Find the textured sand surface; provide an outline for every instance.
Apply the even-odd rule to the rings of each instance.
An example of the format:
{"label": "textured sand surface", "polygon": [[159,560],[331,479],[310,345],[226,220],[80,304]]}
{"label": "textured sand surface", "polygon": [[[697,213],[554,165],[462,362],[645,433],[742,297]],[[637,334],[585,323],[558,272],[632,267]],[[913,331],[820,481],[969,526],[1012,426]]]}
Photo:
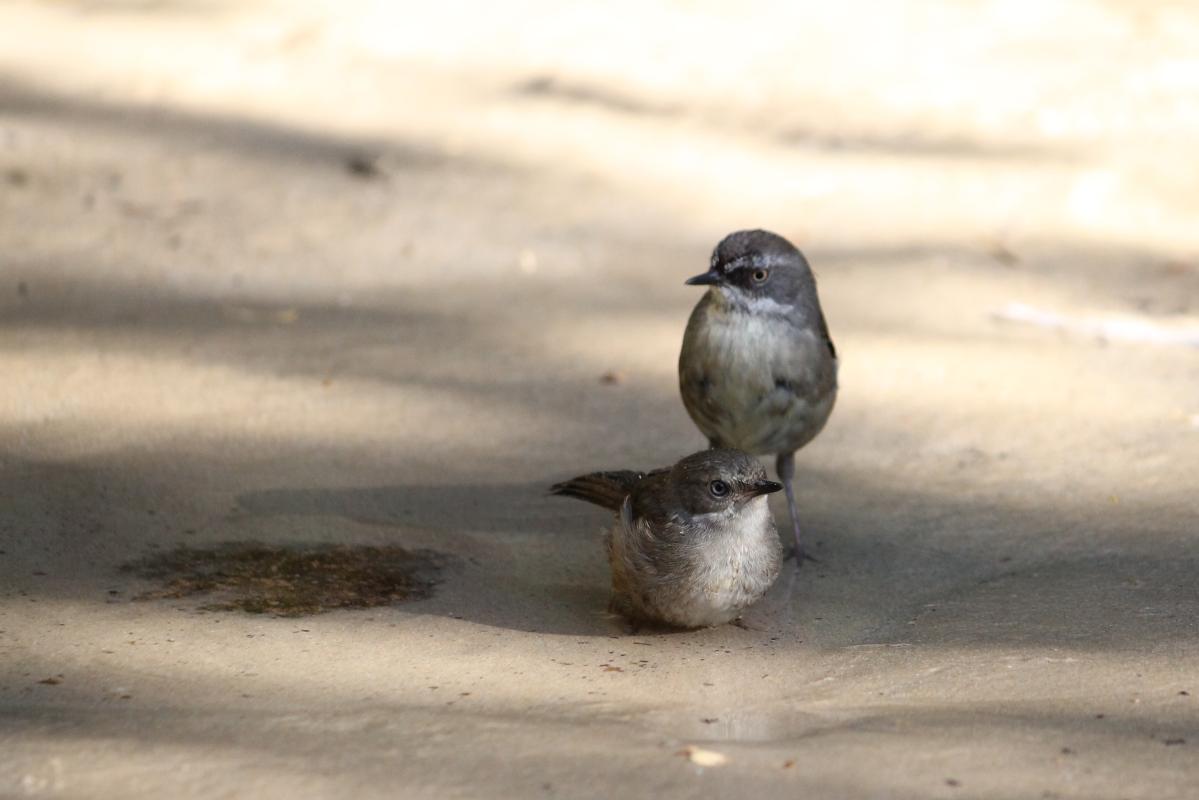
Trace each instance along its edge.
{"label": "textured sand surface", "polygon": [[[1179,5],[1119,3],[822,4],[610,3],[571,8],[559,3],[139,2],[64,0],[0,6],[0,796],[104,798],[597,797],[1189,798],[1199,789],[1199,348],[1137,342],[1140,333],[1199,330],[1199,58],[1199,15]],[[782,579],[744,628],[628,636],[607,614],[602,511],[545,495],[547,484],[589,469],[661,466],[703,445],[677,398],[674,362],[695,289],[682,286],[725,232],[750,225],[772,228],[800,243],[814,264],[842,365],[839,403],[827,430],[799,456],[798,493],[820,564]],[[118,568],[154,552],[232,542],[430,547],[450,560],[430,600],[299,618],[197,610],[197,599],[132,602],[150,584]],[[1074,322],[1050,328],[996,315],[1014,302]],[[1094,320],[1128,323],[1132,341],[1096,338]]]}

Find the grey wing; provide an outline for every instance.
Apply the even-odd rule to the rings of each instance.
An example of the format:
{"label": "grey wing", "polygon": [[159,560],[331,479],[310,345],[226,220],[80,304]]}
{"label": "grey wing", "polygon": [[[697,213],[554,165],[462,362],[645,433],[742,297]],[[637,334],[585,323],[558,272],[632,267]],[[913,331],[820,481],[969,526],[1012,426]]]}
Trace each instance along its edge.
{"label": "grey wing", "polygon": [[802,447],[822,429],[832,410],[837,390],[837,361],[832,343],[827,334],[815,329],[798,330],[789,346],[778,351],[770,366],[774,385],[760,397],[756,415],[763,419],[777,419],[781,424],[774,426],[763,426],[762,431],[766,440],[754,443],[765,450],[786,451]]}
{"label": "grey wing", "polygon": [[831,340],[811,330],[798,331],[788,348],[779,353],[771,367],[775,389],[780,392],[784,401],[789,402],[797,400],[808,403],[817,401],[835,392],[837,387],[837,363]]}
{"label": "grey wing", "polygon": [[637,486],[622,509],[622,522],[629,532],[630,547],[635,549],[638,567],[648,576],[674,574],[688,544],[684,526],[670,509],[674,501],[669,492],[669,473],[664,470],[650,475]]}

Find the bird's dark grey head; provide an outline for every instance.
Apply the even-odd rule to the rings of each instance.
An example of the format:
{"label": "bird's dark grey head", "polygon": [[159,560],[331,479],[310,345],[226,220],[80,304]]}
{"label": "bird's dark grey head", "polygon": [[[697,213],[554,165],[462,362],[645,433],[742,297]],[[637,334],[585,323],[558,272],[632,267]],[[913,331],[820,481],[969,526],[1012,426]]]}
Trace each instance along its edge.
{"label": "bird's dark grey head", "polygon": [[780,490],[781,484],[768,480],[765,470],[756,458],[740,450],[722,449],[711,449],[692,454],[678,462],[671,470],[671,480],[680,501],[687,512],[693,514],[705,514],[724,510],[738,506],[755,497]]}
{"label": "bird's dark grey head", "polygon": [[717,287],[726,300],[736,304],[769,308],[772,303],[785,309],[808,302],[815,297],[815,282],[809,265],[802,253],[785,238],[765,230],[743,230],[727,235],[712,252],[709,271],[685,281],[690,285],[705,285]]}

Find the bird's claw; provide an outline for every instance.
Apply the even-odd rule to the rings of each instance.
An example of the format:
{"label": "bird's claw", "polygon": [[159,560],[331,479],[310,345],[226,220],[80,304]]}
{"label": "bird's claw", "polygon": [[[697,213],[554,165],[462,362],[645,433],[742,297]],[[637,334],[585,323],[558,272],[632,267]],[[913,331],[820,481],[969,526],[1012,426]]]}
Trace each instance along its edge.
{"label": "bird's claw", "polygon": [[[819,565],[822,561],[809,553],[807,550],[800,551],[800,557],[797,563],[797,567],[801,566],[805,562],[811,562]],[[784,561],[788,561],[795,559],[798,548],[791,546],[786,549],[784,553]]]}

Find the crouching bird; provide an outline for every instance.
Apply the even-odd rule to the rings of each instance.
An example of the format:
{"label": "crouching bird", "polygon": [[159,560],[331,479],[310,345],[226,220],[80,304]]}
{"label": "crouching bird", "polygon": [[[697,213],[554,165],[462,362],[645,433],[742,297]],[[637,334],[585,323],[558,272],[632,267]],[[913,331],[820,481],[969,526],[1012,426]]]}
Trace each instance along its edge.
{"label": "crouching bird", "polygon": [[768,478],[758,459],[738,450],[712,449],[689,455],[671,467],[644,473],[626,470],[590,473],[552,486],[551,493],[577,498],[617,512],[617,518],[605,540],[612,572],[612,610],[626,616],[635,625],[644,622],[687,628],[715,626],[734,620],[763,596],[779,575],[783,551],[764,495],[784,488]]}

